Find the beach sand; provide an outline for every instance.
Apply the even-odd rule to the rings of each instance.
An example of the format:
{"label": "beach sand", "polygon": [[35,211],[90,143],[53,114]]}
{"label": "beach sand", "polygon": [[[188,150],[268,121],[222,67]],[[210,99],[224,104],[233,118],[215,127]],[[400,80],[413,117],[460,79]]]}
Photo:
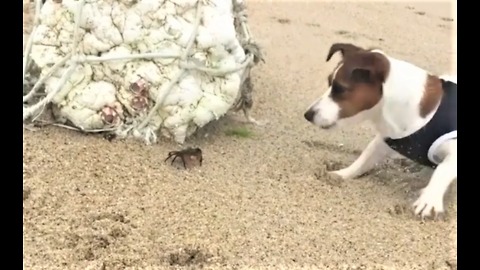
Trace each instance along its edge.
{"label": "beach sand", "polygon": [[[24,196],[23,201],[24,269],[335,269],[456,269],[457,250],[456,245],[456,181],[446,199],[447,216],[445,221],[422,221],[412,215],[411,205],[428,181],[429,172],[405,160],[389,160],[363,177],[348,181],[335,181],[325,175],[325,168],[331,165],[346,166],[352,163],[375,134],[367,123],[351,127],[326,131],[309,124],[303,117],[304,110],[326,90],[327,76],[341,56],[337,55],[328,63],[324,61],[330,45],[335,42],[348,42],[367,47],[377,47],[396,57],[409,61],[438,74],[455,72],[455,48],[452,44],[452,34],[456,31],[450,4],[446,2],[422,3],[398,2],[289,2],[248,0],[249,24],[254,37],[264,49],[266,63],[255,67],[252,73],[255,87],[253,117],[268,124],[255,126],[238,122],[244,115],[231,113],[217,122],[210,124],[186,141],[185,146],[200,146],[204,155],[203,166],[187,170],[178,169],[163,162],[169,151],[181,149],[178,145],[165,139],[150,147],[138,141],[105,140],[101,135],[89,135],[54,127],[45,127],[35,131],[24,130]],[[242,127],[253,133],[246,137],[231,136],[230,131]]]}

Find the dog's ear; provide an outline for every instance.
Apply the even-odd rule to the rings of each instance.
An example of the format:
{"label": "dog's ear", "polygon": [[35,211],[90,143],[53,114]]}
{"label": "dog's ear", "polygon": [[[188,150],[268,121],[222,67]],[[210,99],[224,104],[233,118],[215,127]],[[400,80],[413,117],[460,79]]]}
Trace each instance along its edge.
{"label": "dog's ear", "polygon": [[372,81],[372,72],[370,69],[366,68],[354,68],[351,73],[350,78],[353,82],[355,82],[368,83]]}
{"label": "dog's ear", "polygon": [[387,58],[383,55],[378,53],[367,52],[363,53],[364,52],[357,54],[353,57],[348,59],[346,64],[349,68],[350,80],[357,82],[370,83],[375,81],[383,83],[386,79],[388,75],[390,68],[389,62]]}
{"label": "dog's ear", "polygon": [[330,48],[329,52],[327,56],[326,61],[328,62],[335,53],[339,51],[343,54],[341,55],[344,56],[349,53],[359,51],[364,49],[362,48],[349,43],[334,43]]}

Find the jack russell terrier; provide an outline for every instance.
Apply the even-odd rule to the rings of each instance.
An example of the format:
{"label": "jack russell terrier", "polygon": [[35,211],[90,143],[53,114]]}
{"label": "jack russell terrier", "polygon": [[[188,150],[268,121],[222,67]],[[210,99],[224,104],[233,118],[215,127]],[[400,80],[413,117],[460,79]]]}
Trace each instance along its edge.
{"label": "jack russell terrier", "polygon": [[437,216],[444,213],[444,195],[450,185],[457,177],[457,87],[456,76],[448,78],[436,76],[415,65],[392,57],[379,50],[367,50],[351,44],[337,43],[331,46],[326,61],[328,62],[336,52],[341,52],[342,60],[328,77],[328,90],[308,108],[304,115],[308,121],[324,129],[369,120],[374,124],[377,134],[360,155],[351,165],[343,169],[329,172],[344,179],[351,179],[364,174],[386,158],[396,153],[418,163],[435,169],[427,186],[421,190],[421,195],[413,204],[415,214],[424,217]]}

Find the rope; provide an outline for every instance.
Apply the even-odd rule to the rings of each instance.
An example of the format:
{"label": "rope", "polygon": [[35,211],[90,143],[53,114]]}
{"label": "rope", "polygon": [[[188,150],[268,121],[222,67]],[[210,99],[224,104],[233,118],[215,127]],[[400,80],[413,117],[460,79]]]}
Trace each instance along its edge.
{"label": "rope", "polygon": [[[75,26],[72,47],[73,48],[71,53],[67,55],[65,60],[60,61],[60,63],[65,61],[70,63],[69,66],[63,74],[61,78],[57,83],[57,85],[54,91],[49,92],[46,97],[36,104],[28,108],[24,108],[23,115],[23,119],[24,121],[30,117],[41,108],[48,104],[63,87],[68,80],[71,75],[75,70],[79,63],[74,61],[72,61],[72,57],[76,56],[77,52],[76,47],[77,47],[79,26],[82,13],[85,2],[85,0],[80,0],[77,7],[75,14]],[[36,5],[37,7],[35,17],[39,20],[39,14],[40,8],[39,8],[41,0],[36,0]],[[32,91],[34,94],[37,90],[33,91],[34,89],[38,89],[40,86],[39,82],[37,82],[32,89],[27,95],[33,96]],[[61,65],[56,65],[50,70],[49,74],[54,72],[53,68],[58,69]],[[28,40],[32,39],[33,35],[32,34]],[[25,96],[24,101],[25,103]],[[25,72],[24,75],[25,78]]]}
{"label": "rope", "polygon": [[[137,128],[142,129],[149,122],[151,118],[158,108],[164,101],[167,96],[170,92],[173,87],[184,74],[186,74],[186,70],[182,68],[175,76],[166,86],[161,89],[157,95],[156,99],[156,103],[155,105],[144,120]],[[196,17],[194,27],[187,44],[186,50],[184,52],[181,56],[180,60],[185,60],[190,52],[197,34],[201,19],[202,12],[201,7],[201,1],[198,1],[197,4]]]}
{"label": "rope", "polygon": [[36,111],[44,106],[51,101],[54,97],[62,88],[68,79],[69,77],[77,66],[76,62],[70,65],[70,66],[63,74],[54,91],[49,92],[47,96],[39,102],[36,104],[32,106],[27,109],[24,109],[23,116],[24,120],[32,116]]}
{"label": "rope", "polygon": [[33,38],[36,32],[38,24],[40,21],[40,12],[42,5],[42,1],[40,0],[36,0],[35,3],[35,13],[34,20],[33,22],[34,26],[27,42],[25,50],[25,57],[23,63],[23,81],[25,81],[25,77],[30,65],[30,57],[29,57],[32,45],[33,45]]}
{"label": "rope", "polygon": [[71,58],[71,53],[69,53],[52,67],[47,73],[45,76],[41,77],[28,94],[23,97],[23,101],[24,103],[30,100],[38,90],[43,83]]}
{"label": "rope", "polygon": [[[199,0],[196,7],[196,17],[192,33],[185,49],[181,55],[177,54],[168,54],[156,52],[151,53],[135,54],[123,56],[92,56],[78,55],[77,50],[79,25],[85,0],[80,0],[75,14],[75,23],[74,34],[71,53],[67,54],[62,60],[57,63],[42,77],[38,80],[30,91],[23,98],[24,103],[32,98],[44,82],[56,72],[61,67],[68,63],[69,65],[53,91],[49,92],[47,96],[38,103],[30,107],[24,107],[23,119],[24,121],[30,117],[41,108],[51,101],[54,97],[63,87],[77,66],[84,63],[103,62],[140,59],[156,59],[160,58],[167,59],[177,58],[181,69],[171,80],[168,84],[162,85],[155,99],[155,105],[143,121],[136,127],[140,129],[144,128],[148,123],[153,115],[163,103],[165,99],[178,81],[190,70],[194,70],[214,76],[222,76],[245,69],[254,64],[259,52],[248,52],[245,61],[234,68],[209,68],[200,64],[193,59],[188,59],[197,35],[202,16],[202,6],[209,1]],[[249,30],[247,24],[245,5],[237,3],[233,0],[234,11],[243,31],[243,40],[242,44],[247,45],[257,46],[251,39]],[[29,67],[30,57],[30,53],[36,28],[40,20],[40,12],[42,4],[42,0],[36,0],[35,19],[35,25],[26,45],[24,63],[24,72],[23,76],[24,80]],[[102,130],[93,130],[79,129],[84,132],[98,132]]]}

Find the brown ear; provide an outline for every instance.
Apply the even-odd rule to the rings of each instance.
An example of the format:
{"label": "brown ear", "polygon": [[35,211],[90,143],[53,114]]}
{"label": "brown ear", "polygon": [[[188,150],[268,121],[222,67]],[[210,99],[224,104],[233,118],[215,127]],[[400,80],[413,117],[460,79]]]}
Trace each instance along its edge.
{"label": "brown ear", "polygon": [[354,68],[351,73],[350,75],[350,79],[354,82],[357,82],[370,83],[372,79],[372,70],[371,70],[367,68]]}
{"label": "brown ear", "polygon": [[383,83],[385,82],[389,74],[390,68],[390,63],[388,59],[382,54],[376,53],[370,53],[373,58],[373,66],[374,74],[373,74],[377,80]]}
{"label": "brown ear", "polygon": [[362,48],[349,43],[336,43],[331,46],[328,54],[326,59],[327,63],[335,53],[339,51],[342,53],[342,56],[345,56],[345,54],[362,50],[365,50]]}
{"label": "brown ear", "polygon": [[348,66],[351,81],[362,82],[366,82],[379,81],[383,83],[386,79],[388,75],[390,67],[388,59],[383,55],[378,53],[366,52],[364,53],[362,52],[348,59],[348,63],[344,64]]}

